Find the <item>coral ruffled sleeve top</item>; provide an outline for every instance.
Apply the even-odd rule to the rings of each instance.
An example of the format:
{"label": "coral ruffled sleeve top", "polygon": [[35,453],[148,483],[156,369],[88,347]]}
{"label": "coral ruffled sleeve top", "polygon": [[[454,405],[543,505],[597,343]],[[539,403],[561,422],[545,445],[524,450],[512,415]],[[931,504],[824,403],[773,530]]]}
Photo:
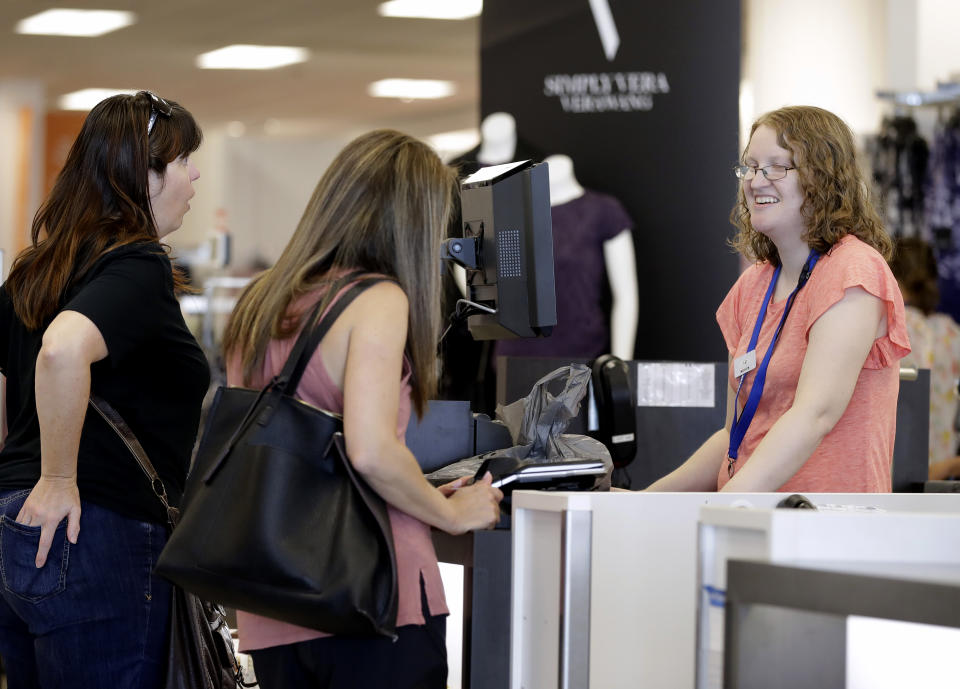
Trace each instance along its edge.
{"label": "coral ruffled sleeve top", "polygon": [[[743,467],[773,424],[792,406],[806,350],[810,329],[817,319],[841,299],[848,288],[859,287],[880,299],[885,305],[887,334],[874,341],[861,371],[852,396],[844,414],[796,474],[778,489],[787,492],[890,492],[891,473],[899,382],[899,360],[910,351],[901,292],[888,266],[878,251],[849,234],[820,259],[806,285],[797,295],[769,364],[763,396],[739,450],[736,471]],[[744,272],[717,310],[717,318],[732,360],[746,353],[755,323],[775,267],[769,263],[757,263]],[[763,359],[788,301],[770,302],[758,341],[757,360]],[[737,403],[738,415],[749,395],[757,369],[747,373]],[[718,490],[729,480],[726,461],[718,470]],[[731,368],[729,382],[735,392],[738,385]]]}

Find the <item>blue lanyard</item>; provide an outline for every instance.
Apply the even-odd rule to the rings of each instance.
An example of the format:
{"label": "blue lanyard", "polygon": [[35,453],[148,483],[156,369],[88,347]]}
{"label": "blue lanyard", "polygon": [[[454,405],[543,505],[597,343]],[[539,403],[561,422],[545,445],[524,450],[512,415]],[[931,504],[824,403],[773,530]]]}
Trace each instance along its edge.
{"label": "blue lanyard", "polygon": [[[737,417],[737,407],[740,391],[748,372],[740,376],[733,413],[728,454],[728,476],[732,477],[734,473],[734,466],[739,448],[753,418],[763,393],[767,369],[774,350],[797,293],[806,283],[820,257],[816,251],[811,250],[795,288],[788,297],[782,316],[769,347],[757,371],[752,387],[741,416]],[[783,265],[777,267],[772,278],[756,321],[747,352],[755,351],[764,319]]]}

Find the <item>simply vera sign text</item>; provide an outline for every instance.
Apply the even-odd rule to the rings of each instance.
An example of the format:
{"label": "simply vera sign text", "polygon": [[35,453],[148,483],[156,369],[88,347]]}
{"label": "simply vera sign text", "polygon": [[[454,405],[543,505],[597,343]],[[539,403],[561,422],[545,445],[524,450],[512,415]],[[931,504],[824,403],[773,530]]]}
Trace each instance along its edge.
{"label": "simply vera sign text", "polygon": [[669,80],[664,72],[641,71],[637,72],[586,73],[580,74],[555,74],[544,76],[544,96],[558,98],[564,112],[576,113],[629,112],[653,110],[655,95],[670,93]]}

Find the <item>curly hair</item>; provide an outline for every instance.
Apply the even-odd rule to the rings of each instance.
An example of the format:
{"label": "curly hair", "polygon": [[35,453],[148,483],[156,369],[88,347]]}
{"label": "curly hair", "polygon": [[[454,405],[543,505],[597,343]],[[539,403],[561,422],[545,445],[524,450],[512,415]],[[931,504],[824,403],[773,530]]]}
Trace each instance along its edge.
{"label": "curly hair", "polygon": [[[758,118],[751,128],[750,138],[760,126],[768,126],[776,133],[778,145],[791,152],[799,177],[800,187],[804,195],[803,212],[806,228],[803,238],[809,247],[821,253],[827,253],[844,235],[853,235],[873,247],[888,261],[892,254],[892,242],[872,201],[870,189],[856,162],[854,137],[847,124],[831,112],[812,106],[790,106],[766,113]],[[749,259],[780,264],[780,258],[775,245],[770,239],[753,228],[742,184],[729,220],[739,229],[730,245]]]}

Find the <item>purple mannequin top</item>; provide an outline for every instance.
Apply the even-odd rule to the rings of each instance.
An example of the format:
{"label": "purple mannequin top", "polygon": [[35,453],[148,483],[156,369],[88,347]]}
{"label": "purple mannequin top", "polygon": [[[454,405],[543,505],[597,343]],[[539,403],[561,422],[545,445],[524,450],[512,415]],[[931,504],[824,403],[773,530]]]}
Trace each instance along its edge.
{"label": "purple mannequin top", "polygon": [[551,208],[558,322],[549,338],[522,338],[496,341],[495,356],[504,356],[593,358],[610,351],[609,314],[604,307],[603,298],[608,279],[602,244],[634,225],[621,203],[614,197],[587,189],[583,195],[566,203]]}

